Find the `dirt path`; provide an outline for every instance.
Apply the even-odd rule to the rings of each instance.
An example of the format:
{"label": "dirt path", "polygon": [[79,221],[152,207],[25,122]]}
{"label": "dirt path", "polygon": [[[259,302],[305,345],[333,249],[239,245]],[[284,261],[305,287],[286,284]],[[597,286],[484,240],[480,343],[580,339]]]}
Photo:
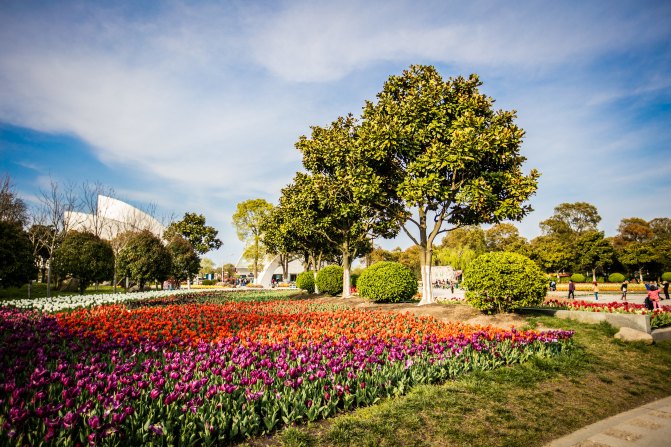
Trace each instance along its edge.
{"label": "dirt path", "polygon": [[468,305],[459,303],[433,304],[421,306],[411,303],[385,304],[374,303],[358,297],[344,299],[340,297],[319,297],[314,301],[326,304],[337,304],[365,310],[376,310],[402,313],[407,312],[420,316],[432,316],[441,321],[448,322],[462,321],[469,324],[485,326],[489,325],[506,329],[514,328],[521,328],[527,324],[522,316],[514,314],[485,315]]}

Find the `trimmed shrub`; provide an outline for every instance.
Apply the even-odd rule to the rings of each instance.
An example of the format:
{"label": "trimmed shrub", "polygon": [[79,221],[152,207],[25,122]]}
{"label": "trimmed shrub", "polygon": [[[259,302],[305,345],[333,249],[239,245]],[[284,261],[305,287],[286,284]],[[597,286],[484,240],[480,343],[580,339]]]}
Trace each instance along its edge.
{"label": "trimmed shrub", "polygon": [[411,270],[399,263],[388,261],[382,261],[374,264],[363,271],[358,279],[357,288],[360,296],[378,302],[397,302],[406,301],[413,297],[417,292],[418,288],[417,280]]}
{"label": "trimmed shrub", "polygon": [[306,271],[299,274],[296,279],[296,288],[304,290],[309,293],[314,293],[315,289],[315,285],[314,274],[312,271]]}
{"label": "trimmed shrub", "polygon": [[212,280],[206,279],[201,281],[201,285],[208,286],[216,285],[217,281],[216,280]]}
{"label": "trimmed shrub", "polygon": [[482,255],[475,259],[468,267],[464,274],[464,279],[463,283],[466,289],[466,300],[474,307],[487,313],[508,312],[517,308],[542,304],[547,290],[547,277],[534,262],[524,255],[508,252],[490,252]]}
{"label": "trimmed shrub", "polygon": [[350,279],[351,287],[357,287],[358,281],[360,277],[360,274],[351,274]]}
{"label": "trimmed shrub", "polygon": [[569,278],[575,283],[582,283],[586,282],[586,278],[585,275],[579,273],[575,273]]}
{"label": "trimmed shrub", "polygon": [[320,293],[323,293],[334,296],[341,294],[343,289],[343,271],[342,267],[335,265],[330,265],[321,269],[317,274],[316,281],[316,285]]}
{"label": "trimmed shrub", "polygon": [[619,273],[613,273],[608,276],[608,282],[615,283],[620,283],[624,282],[626,278],[623,274]]}
{"label": "trimmed shrub", "polygon": [[664,272],[661,277],[662,281],[670,281],[671,283],[671,272]]}

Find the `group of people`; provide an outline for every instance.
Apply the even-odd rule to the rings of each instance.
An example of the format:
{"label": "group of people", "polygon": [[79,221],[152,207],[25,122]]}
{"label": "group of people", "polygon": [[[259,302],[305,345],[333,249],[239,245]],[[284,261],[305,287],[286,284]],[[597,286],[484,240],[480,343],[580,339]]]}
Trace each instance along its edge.
{"label": "group of people", "polygon": [[[656,281],[651,283],[646,282],[645,285],[647,290],[646,305],[649,309],[660,309],[660,300],[664,299],[669,300],[669,281],[663,281],[661,290],[657,282]],[[660,291],[664,292],[664,298],[660,298]]]}
{"label": "group of people", "polygon": [[[665,281],[660,285],[656,282],[646,282],[645,285],[647,291],[646,304],[650,302],[651,309],[658,308],[660,300],[669,299],[669,281]],[[622,294],[620,300],[627,301],[628,285],[629,281],[624,281],[620,286]],[[569,281],[568,288],[568,299],[575,299],[575,284],[573,281]],[[592,286],[592,290],[594,294],[595,300],[599,300],[599,285],[595,280]],[[664,297],[660,298],[660,292],[664,292]]]}
{"label": "group of people", "polygon": [[451,289],[452,294],[453,293],[455,284],[450,280],[438,280],[434,282],[434,288],[440,288],[447,289],[447,288]]}

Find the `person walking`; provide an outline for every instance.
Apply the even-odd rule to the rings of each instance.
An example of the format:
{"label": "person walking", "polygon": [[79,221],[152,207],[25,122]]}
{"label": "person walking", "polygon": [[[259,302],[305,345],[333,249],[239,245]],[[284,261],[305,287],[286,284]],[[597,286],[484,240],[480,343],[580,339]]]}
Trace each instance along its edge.
{"label": "person walking", "polygon": [[595,300],[598,301],[599,287],[597,282],[595,280],[593,283],[593,291],[595,296]]}
{"label": "person walking", "polygon": [[572,299],[571,298],[575,299],[575,293],[574,295],[575,289],[575,283],[571,280],[570,279],[568,286],[568,299]]}
{"label": "person walking", "polygon": [[651,301],[652,301],[654,310],[655,309],[659,309],[660,307],[659,303],[660,299],[659,294],[659,290],[655,285],[651,285],[650,289],[647,294]]}
{"label": "person walking", "polygon": [[627,301],[627,295],[628,285],[628,281],[624,280],[621,286],[621,289],[622,293],[621,300]]}
{"label": "person walking", "polygon": [[666,279],[663,283],[663,290],[665,298],[663,299],[669,300],[669,281],[666,281]]}

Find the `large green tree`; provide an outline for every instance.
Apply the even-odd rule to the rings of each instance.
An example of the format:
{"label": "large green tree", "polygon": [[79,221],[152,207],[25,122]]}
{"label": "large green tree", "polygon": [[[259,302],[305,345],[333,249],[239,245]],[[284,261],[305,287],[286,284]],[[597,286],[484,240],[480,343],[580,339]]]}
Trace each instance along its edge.
{"label": "large green tree", "polygon": [[61,276],[69,275],[78,280],[79,293],[82,294],[91,283],[111,279],[114,274],[114,253],[110,243],[91,233],[70,230],[65,236],[62,242],[53,254],[54,271]]}
{"label": "large green tree", "polygon": [[530,242],[531,258],[546,272],[553,272],[557,274],[563,272],[570,270],[574,263],[575,257],[574,247],[571,241],[567,241],[556,235],[542,235],[535,238]]}
{"label": "large green tree", "polygon": [[544,234],[564,235],[571,237],[581,234],[586,231],[597,231],[597,226],[601,219],[597,209],[594,205],[584,202],[577,202],[573,203],[562,203],[554,208],[554,214],[550,218],[539,223]]}
{"label": "large green tree", "polygon": [[0,220],[0,287],[4,287],[21,286],[33,279],[36,273],[31,242],[27,234],[18,223],[9,221]]}
{"label": "large green tree", "polygon": [[328,227],[328,216],[320,203],[312,176],[302,173],[297,173],[292,183],[283,188],[278,205],[273,212],[279,214],[280,228],[280,237],[288,244],[285,249],[298,255],[303,261],[304,269],[313,271],[315,276],[324,262],[333,260],[339,248],[333,244],[325,237],[324,226]]}
{"label": "large green tree", "polygon": [[576,241],[576,267],[580,270],[590,270],[592,273],[592,280],[596,282],[596,272],[600,271],[605,273],[605,269],[614,263],[615,253],[612,245],[609,240],[604,238],[604,233],[594,230],[590,230],[582,233]]}
{"label": "large green tree", "polygon": [[310,138],[302,136],[295,145],[303,153],[303,165],[311,174],[313,189],[319,208],[319,214],[323,217],[322,224],[316,227],[324,237],[339,249],[339,255],[343,269],[343,297],[350,297],[350,267],[353,260],[365,254],[372,249],[370,241],[378,237],[393,238],[399,231],[398,216],[403,213],[403,209],[392,193],[393,186],[390,167],[370,157],[370,153],[361,146],[359,139],[359,124],[352,115],[339,118],[326,127],[313,126]]}
{"label": "large green tree", "polygon": [[422,305],[433,302],[431,282],[432,248],[435,239],[440,233],[456,227],[521,219],[532,209],[525,203],[536,190],[539,173],[535,170],[524,176],[521,166],[525,160],[520,151],[524,131],[514,123],[515,111],[493,110],[493,99],[479,92],[478,87],[482,84],[477,76],[450,78],[445,82],[434,67],[414,65],[399,76],[391,76],[377,96],[377,101],[365,104],[361,134],[370,158],[390,168],[395,193],[405,206],[405,212],[398,217],[403,230],[419,248],[423,287]]}
{"label": "large green tree", "polygon": [[148,230],[145,230],[140,232],[129,235],[128,241],[120,252],[118,258],[118,270],[125,276],[129,277],[138,283],[137,284],[142,291],[146,282],[155,280],[161,283],[170,276],[171,268],[171,255],[169,250],[164,246],[162,241]]}
{"label": "large green tree", "polygon": [[217,238],[218,232],[214,227],[206,226],[206,219],[203,214],[189,213],[186,212],[182,220],[171,223],[166,230],[163,237],[167,240],[171,240],[175,234],[180,235],[188,241],[200,256],[212,250],[219,249],[222,245],[222,241]]}
{"label": "large green tree", "polygon": [[274,255],[277,257],[282,268],[282,276],[284,281],[288,281],[289,267],[289,263],[300,256],[297,253],[298,246],[293,236],[292,231],[291,222],[292,218],[288,214],[285,209],[279,206],[274,206],[262,223],[262,241],[267,253]]}
{"label": "large green tree", "polygon": [[171,266],[170,275],[178,282],[184,281],[194,276],[199,272],[200,264],[200,260],[196,251],[189,241],[178,235],[174,235],[169,241],[166,247],[170,253],[171,257]]}
{"label": "large green tree", "polygon": [[487,252],[502,251],[517,253],[527,256],[531,255],[531,249],[527,240],[519,234],[519,231],[515,225],[508,223],[501,223],[492,226],[485,231],[485,244]]}
{"label": "large green tree", "polygon": [[252,269],[255,280],[257,278],[261,261],[265,255],[261,241],[262,235],[262,224],[272,209],[272,205],[263,199],[250,199],[237,204],[236,212],[232,215],[232,220],[237,232],[238,238],[242,241],[246,243],[245,253],[245,257],[249,257],[252,261]]}

